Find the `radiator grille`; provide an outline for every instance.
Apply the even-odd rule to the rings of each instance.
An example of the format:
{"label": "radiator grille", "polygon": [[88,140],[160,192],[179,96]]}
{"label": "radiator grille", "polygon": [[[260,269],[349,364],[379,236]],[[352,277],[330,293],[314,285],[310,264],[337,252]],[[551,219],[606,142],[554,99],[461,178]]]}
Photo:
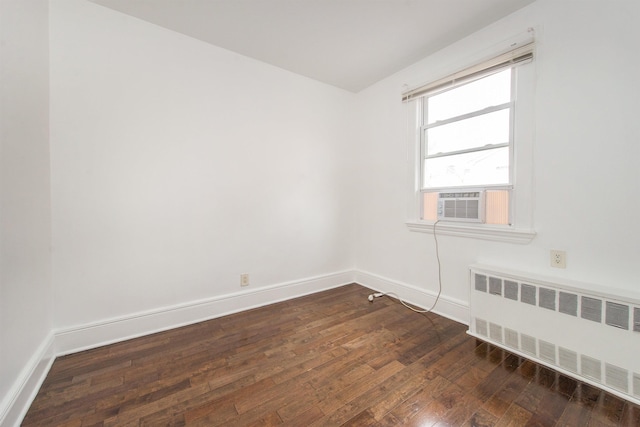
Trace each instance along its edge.
{"label": "radiator grille", "polygon": [[528,285],[526,284],[522,284],[521,287],[521,301],[528,304],[535,305],[536,305],[536,290],[535,286]]}
{"label": "radiator grille", "polygon": [[640,301],[606,294],[595,294],[584,289],[555,283],[547,279],[532,278],[525,274],[519,275],[486,268],[471,267],[472,290],[470,302],[471,322],[470,333],[481,338],[595,385],[636,403],[640,403],[640,306]]}
{"label": "radiator grille", "polygon": [[489,328],[489,337],[493,340],[497,342],[502,343],[502,327],[499,325],[492,323],[490,323]]}
{"label": "radiator grille", "polygon": [[629,306],[608,301],[606,304],[606,324],[624,329],[629,329]]}
{"label": "radiator grille", "polygon": [[504,290],[504,294],[505,298],[506,298],[516,301],[518,300],[518,283],[513,281],[505,280],[504,285],[505,289]]}
{"label": "radiator grille", "polygon": [[475,319],[476,327],[476,332],[481,335],[486,337],[488,336],[487,327],[487,322],[481,319]]}
{"label": "radiator grille", "polygon": [[577,303],[578,299],[576,294],[573,294],[565,292],[559,292],[559,310],[561,313],[568,314],[573,316],[577,316]]}
{"label": "radiator grille", "polygon": [[581,372],[584,376],[595,380],[599,382],[601,379],[601,363],[599,360],[592,358],[588,356],[582,355],[581,358]]}
{"label": "radiator grille", "polygon": [[574,373],[578,373],[577,359],[578,361],[577,353],[573,351],[560,347],[559,350],[559,365],[563,368]]}
{"label": "radiator grille", "polygon": [[512,348],[517,349],[519,348],[518,335],[517,331],[507,328],[506,327],[504,331],[505,335],[505,344],[506,344]]}
{"label": "radiator grille", "polygon": [[554,364],[556,363],[555,350],[555,345],[551,343],[545,341],[539,340],[540,354],[540,358],[550,363]]}
{"label": "radiator grille", "polygon": [[539,290],[539,303],[540,307],[543,307],[551,310],[555,310],[556,304],[555,305],[556,291],[554,290],[540,287]]}
{"label": "radiator grille", "polygon": [[605,367],[606,384],[618,390],[626,392],[628,389],[628,379],[629,375],[628,371],[619,367],[610,364],[606,364]]}
{"label": "radiator grille", "polygon": [[581,318],[591,320],[597,322],[601,322],[602,314],[602,300],[583,296],[582,299],[582,305]]}
{"label": "radiator grille", "polygon": [[502,295],[502,280],[498,278],[493,277],[489,277],[489,292],[494,295]]}
{"label": "radiator grille", "polygon": [[487,280],[486,276],[481,275],[477,274],[476,276],[475,274],[475,288],[477,291],[486,292],[487,290]]}
{"label": "radiator grille", "polygon": [[535,338],[525,334],[521,335],[522,350],[527,353],[531,355],[536,356],[536,340]]}

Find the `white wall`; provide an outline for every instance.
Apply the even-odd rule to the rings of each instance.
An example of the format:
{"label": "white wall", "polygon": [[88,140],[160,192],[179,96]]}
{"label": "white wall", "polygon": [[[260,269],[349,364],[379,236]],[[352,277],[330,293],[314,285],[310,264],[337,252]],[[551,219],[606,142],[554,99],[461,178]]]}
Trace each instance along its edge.
{"label": "white wall", "polygon": [[[252,274],[248,292],[354,269],[434,293],[438,279],[432,234],[410,232],[405,225],[409,174],[406,106],[399,101],[403,85],[415,86],[464,64],[476,54],[534,26],[538,39],[533,194],[535,240],[521,245],[447,236],[439,237],[446,300],[468,302],[467,265],[477,262],[592,283],[625,292],[639,291],[633,264],[640,250],[640,229],[634,216],[640,206],[627,196],[638,189],[640,85],[640,62],[634,55],[640,35],[640,5],[635,1],[540,1],[386,79],[356,96],[80,0],[32,1],[0,0],[1,68],[0,247],[0,416],[32,371],[43,360],[54,330],[57,340],[76,328],[237,293],[240,273]],[[549,249],[567,250],[567,270],[549,268]]]}
{"label": "white wall", "polygon": [[1,0],[0,5],[0,407],[0,425],[7,414],[7,410],[37,361],[43,356],[42,347],[51,331],[50,222],[48,125],[48,4],[47,0],[37,1]]}
{"label": "white wall", "polygon": [[[468,265],[476,262],[583,282],[588,286],[611,288],[620,293],[640,291],[636,264],[640,248],[640,223],[635,218],[640,207],[636,195],[639,189],[640,127],[637,115],[640,110],[640,59],[635,54],[640,36],[640,4],[636,1],[538,1],[532,5],[382,81],[359,94],[359,110],[362,114],[361,167],[356,255],[358,269],[397,282],[420,288],[429,294],[437,291],[437,268],[432,234],[409,232],[405,225],[409,168],[407,157],[407,106],[399,102],[403,84],[413,87],[467,64],[473,57],[532,27],[536,29],[537,48],[536,69],[536,117],[534,150],[533,225],[537,235],[531,243],[522,245],[448,236],[439,236],[443,278],[443,296],[468,302]],[[567,250],[567,269],[561,270],[549,267],[550,249]]]}
{"label": "white wall", "polygon": [[86,1],[66,0],[51,3],[51,155],[53,254],[56,329],[64,329],[196,301],[240,291],[239,274],[251,273],[250,290],[353,269],[353,211],[350,177],[354,95],[121,14]]}

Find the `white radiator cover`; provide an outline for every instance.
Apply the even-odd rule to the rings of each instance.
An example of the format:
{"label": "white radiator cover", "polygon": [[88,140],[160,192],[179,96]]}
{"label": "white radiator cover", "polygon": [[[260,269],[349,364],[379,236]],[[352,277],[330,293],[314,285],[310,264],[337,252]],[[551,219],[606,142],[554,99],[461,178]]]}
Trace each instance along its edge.
{"label": "white radiator cover", "polygon": [[633,403],[640,404],[640,295],[618,295],[602,291],[596,287],[481,265],[471,265],[470,270],[470,309],[469,334],[578,379],[606,390]]}

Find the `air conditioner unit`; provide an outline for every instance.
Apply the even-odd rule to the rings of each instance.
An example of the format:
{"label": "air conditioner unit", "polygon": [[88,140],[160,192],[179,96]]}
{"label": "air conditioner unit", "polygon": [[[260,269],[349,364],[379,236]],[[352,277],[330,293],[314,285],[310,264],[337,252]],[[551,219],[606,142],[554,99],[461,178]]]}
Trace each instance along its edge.
{"label": "air conditioner unit", "polygon": [[438,220],[472,222],[484,223],[484,191],[461,191],[459,192],[442,192],[438,194],[437,216]]}

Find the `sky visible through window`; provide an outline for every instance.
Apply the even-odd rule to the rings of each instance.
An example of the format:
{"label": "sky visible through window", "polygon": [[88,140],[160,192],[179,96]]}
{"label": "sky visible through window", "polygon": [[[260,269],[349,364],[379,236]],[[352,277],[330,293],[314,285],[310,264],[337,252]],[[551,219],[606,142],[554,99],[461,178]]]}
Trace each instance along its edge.
{"label": "sky visible through window", "polygon": [[509,147],[511,100],[511,68],[427,98],[426,103],[426,125],[423,129],[426,143],[423,179],[424,188],[456,187],[509,184]]}

